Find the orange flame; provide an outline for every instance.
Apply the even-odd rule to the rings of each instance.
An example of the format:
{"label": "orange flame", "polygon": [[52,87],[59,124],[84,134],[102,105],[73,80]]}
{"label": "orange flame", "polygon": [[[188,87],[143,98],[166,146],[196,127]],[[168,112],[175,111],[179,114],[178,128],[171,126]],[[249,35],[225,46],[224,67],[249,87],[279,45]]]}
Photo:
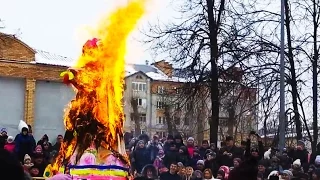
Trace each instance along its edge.
{"label": "orange flame", "polygon": [[127,38],[145,12],[145,0],[132,0],[125,7],[121,7],[116,10],[107,18],[103,20],[95,36],[98,40],[97,46],[90,44],[96,42],[87,42],[83,49],[84,52],[77,62],[74,68],[67,73],[62,73],[61,76],[65,76],[64,81],[70,83],[76,87],[77,96],[75,100],[71,101],[65,115],[64,122],[67,130],[66,135],[68,131],[73,133],[73,136],[65,137],[65,140],[61,146],[59,154],[53,165],[54,172],[58,172],[64,160],[68,160],[82,140],[78,136],[76,128],[79,124],[79,120],[83,115],[92,116],[91,120],[86,121],[86,126],[92,125],[94,120],[97,125],[99,135],[93,133],[91,141],[99,140],[99,145],[111,150],[115,150],[121,153],[125,153],[124,148],[121,144],[123,141],[123,125],[124,117],[122,101],[123,95],[123,88],[125,72],[125,59]]}

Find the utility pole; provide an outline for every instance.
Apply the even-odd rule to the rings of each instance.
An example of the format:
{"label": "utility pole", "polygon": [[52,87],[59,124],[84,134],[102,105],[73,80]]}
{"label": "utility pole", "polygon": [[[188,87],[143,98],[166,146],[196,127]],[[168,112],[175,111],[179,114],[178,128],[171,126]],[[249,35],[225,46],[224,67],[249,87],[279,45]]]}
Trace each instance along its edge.
{"label": "utility pole", "polygon": [[285,26],[284,22],[285,14],[285,0],[281,0],[281,36],[280,63],[280,107],[279,122],[279,126],[280,130],[279,131],[279,148],[280,152],[282,152],[285,146],[285,100],[285,76],[284,78],[285,72],[285,62],[284,51],[285,31]]}

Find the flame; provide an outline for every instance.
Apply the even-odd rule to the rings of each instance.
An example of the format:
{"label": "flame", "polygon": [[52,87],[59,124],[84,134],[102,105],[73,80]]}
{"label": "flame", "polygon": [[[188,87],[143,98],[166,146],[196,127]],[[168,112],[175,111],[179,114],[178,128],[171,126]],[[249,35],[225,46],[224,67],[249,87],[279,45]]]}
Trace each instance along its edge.
{"label": "flame", "polygon": [[87,139],[90,139],[91,143],[94,142],[107,149],[121,153],[125,153],[123,145],[123,132],[124,116],[122,100],[123,96],[123,88],[125,72],[125,60],[127,39],[131,32],[135,27],[138,21],[145,14],[145,0],[134,0],[129,2],[126,6],[118,8],[109,16],[103,20],[96,32],[94,38],[86,43],[83,48],[83,53],[74,67],[61,74],[65,82],[70,83],[75,87],[77,94],[75,100],[72,100],[65,112],[64,122],[66,127],[66,132],[64,141],[62,144],[57,158],[53,165],[54,172],[58,172],[65,160],[69,160],[76,148],[84,148]]}

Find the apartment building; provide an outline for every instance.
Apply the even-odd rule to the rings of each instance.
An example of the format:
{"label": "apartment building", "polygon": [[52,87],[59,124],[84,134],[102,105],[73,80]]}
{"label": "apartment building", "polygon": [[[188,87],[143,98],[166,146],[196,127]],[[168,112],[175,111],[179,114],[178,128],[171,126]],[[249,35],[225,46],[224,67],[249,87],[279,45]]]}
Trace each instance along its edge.
{"label": "apartment building", "polygon": [[[210,118],[211,101],[209,96],[203,99],[183,104],[181,100],[180,90],[187,80],[182,76],[177,74],[170,63],[163,60],[147,65],[128,64],[126,68],[126,87],[124,95],[126,120],[125,125],[125,131],[130,132],[135,132],[135,122],[132,117],[133,108],[130,100],[135,98],[138,105],[138,109],[141,133],[152,135],[157,133],[161,136],[167,135],[169,129],[168,124],[168,117],[175,131],[184,133],[186,136],[190,135],[198,137],[201,139],[209,139],[209,126],[208,121]],[[231,134],[236,137],[239,141],[245,138],[248,131],[257,129],[256,108],[254,108],[256,101],[256,89],[249,88],[241,84],[241,74],[234,72],[237,79],[232,81],[232,90],[227,90],[225,97],[221,98],[220,116],[219,139],[222,140],[226,136]],[[224,89],[231,89],[230,82],[220,78],[221,84],[230,84]],[[167,103],[171,105],[170,110],[164,108]]]}
{"label": "apartment building", "polygon": [[[178,87],[182,86],[182,82],[176,77],[172,77],[168,76],[154,65],[148,65],[128,64],[126,67],[126,71],[124,99],[124,110],[126,118],[125,127],[126,132],[135,132],[135,121],[132,114],[134,113],[134,104],[131,103],[134,98],[136,100],[137,108],[139,115],[141,133],[154,134],[159,134],[160,136],[164,136],[168,133],[165,112],[164,108],[165,104],[168,104],[169,98],[171,101],[174,97],[174,93],[178,92]],[[175,125],[178,131],[183,131],[182,130],[184,124],[179,121],[176,116]],[[168,96],[169,88],[171,94]]]}

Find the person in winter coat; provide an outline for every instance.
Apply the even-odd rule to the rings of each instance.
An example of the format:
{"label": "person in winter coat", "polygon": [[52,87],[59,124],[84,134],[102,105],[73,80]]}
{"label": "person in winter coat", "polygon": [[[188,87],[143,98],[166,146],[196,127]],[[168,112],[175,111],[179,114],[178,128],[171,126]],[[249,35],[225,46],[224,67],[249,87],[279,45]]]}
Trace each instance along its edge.
{"label": "person in winter coat", "polygon": [[28,128],[24,127],[23,127],[20,134],[17,135],[15,141],[15,153],[17,154],[18,158],[21,162],[23,162],[25,154],[29,154],[29,155],[33,154],[34,145],[34,141],[33,136],[29,136],[28,133]]}
{"label": "person in winter coat", "polygon": [[4,149],[12,153],[14,153],[15,146],[14,139],[12,136],[9,136],[7,139],[7,143],[5,144]]}
{"label": "person in winter coat", "polygon": [[198,160],[202,160],[204,158],[201,158],[199,151],[200,150],[194,150],[194,153],[192,157],[191,158],[191,162],[190,166],[194,167],[192,168],[195,169],[196,169],[196,167]]}
{"label": "person in winter coat", "polygon": [[48,143],[51,149],[52,147],[52,146],[50,142],[49,143],[49,138],[47,134],[44,134],[42,138],[37,142],[37,145],[41,145],[41,147],[44,143]]}
{"label": "person in winter coat", "polygon": [[233,165],[233,159],[236,158],[241,158],[244,156],[242,155],[243,151],[242,150],[234,145],[233,137],[229,136],[226,139],[226,146],[225,148],[221,148],[218,156],[219,164],[223,166],[224,165],[230,167],[234,166]]}
{"label": "person in winter coat", "polygon": [[140,140],[137,144],[135,149],[132,154],[132,160],[131,158],[132,166],[139,174],[140,174],[144,166],[148,164],[151,164],[150,153],[145,146],[145,142],[142,140]]}
{"label": "person in winter coat", "polygon": [[183,162],[181,163],[185,166],[190,166],[191,164],[191,159],[189,155],[186,147],[185,146],[181,146],[178,152],[178,162]]}
{"label": "person in winter coat", "polygon": [[149,143],[147,147],[148,151],[150,151],[151,157],[151,162],[155,162],[153,161],[155,160],[159,150],[163,148],[162,147],[159,140],[159,136],[158,135],[154,135],[152,140]]}
{"label": "person in winter coat", "polygon": [[187,149],[190,157],[193,157],[194,150],[196,149],[195,146],[194,141],[195,141],[193,137],[189,137],[187,140]]}
{"label": "person in winter coat", "polygon": [[25,175],[24,170],[21,164],[17,158],[11,153],[3,149],[0,149],[0,161],[1,177],[2,177],[1,179],[20,180],[25,180]]}
{"label": "person in winter coat", "polygon": [[[245,158],[249,158],[251,156],[254,158],[258,159],[256,160],[258,161],[262,159],[264,155],[264,149],[263,144],[259,135],[257,134],[250,133],[249,137],[248,138],[246,143]],[[251,138],[254,136],[256,136],[258,140],[258,148],[253,147],[252,149],[251,146]]]}
{"label": "person in winter coat", "polygon": [[165,150],[165,158],[164,156],[163,162],[166,168],[167,166],[168,170],[170,168],[170,164],[178,162],[178,153],[176,149],[176,146],[174,142],[171,142],[170,147],[166,152]]}
{"label": "person in winter coat", "polygon": [[164,151],[161,149],[160,149],[156,158],[153,164],[155,168],[156,168],[158,173],[160,174],[167,171],[167,169],[164,164],[163,162],[164,156],[165,158],[165,154]]}
{"label": "person in winter coat", "polygon": [[210,169],[205,169],[203,173],[204,179],[205,180],[214,180],[214,175],[213,177],[212,173]]}
{"label": "person in winter coat", "polygon": [[172,143],[174,143],[174,139],[172,135],[168,135],[163,147],[163,148],[166,154],[167,150],[168,152],[170,148]]}
{"label": "person in winter coat", "polygon": [[308,158],[309,154],[307,150],[305,148],[305,143],[303,141],[299,140],[297,143],[296,149],[293,149],[288,152],[288,156],[292,158],[292,161],[294,161],[298,159],[300,159],[301,165],[304,171],[307,172],[308,170],[309,163],[308,162]]}
{"label": "person in winter coat", "polygon": [[217,172],[219,168],[219,165],[216,158],[216,153],[212,152],[210,152],[210,153],[206,155],[205,166],[206,169],[210,169],[212,174],[213,174],[214,178],[217,174]]}
{"label": "person in winter coat", "polygon": [[205,155],[207,150],[210,149],[209,144],[210,143],[206,140],[203,140],[202,142],[202,146],[199,148],[200,156],[205,159]]}
{"label": "person in winter coat", "polygon": [[181,146],[185,146],[183,142],[183,140],[180,134],[178,134],[174,136],[174,143],[176,144],[176,148],[179,149],[180,149]]}
{"label": "person in winter coat", "polygon": [[7,137],[7,132],[6,128],[2,128],[0,131],[1,131],[0,136],[0,149],[3,149],[7,141],[8,135]]}
{"label": "person in winter coat", "polygon": [[52,150],[59,152],[61,144],[63,141],[63,136],[62,135],[58,135],[56,139],[56,143],[52,146]]}

